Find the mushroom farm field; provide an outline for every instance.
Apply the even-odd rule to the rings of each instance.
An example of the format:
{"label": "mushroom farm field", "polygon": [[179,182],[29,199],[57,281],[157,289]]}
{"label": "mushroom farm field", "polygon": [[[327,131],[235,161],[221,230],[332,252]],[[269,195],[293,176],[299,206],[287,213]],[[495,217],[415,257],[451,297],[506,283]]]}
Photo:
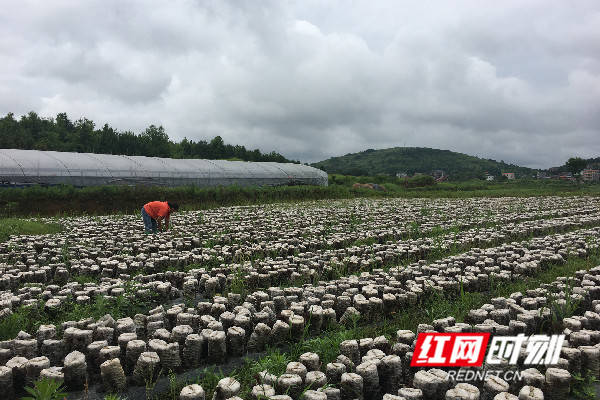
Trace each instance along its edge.
{"label": "mushroom farm field", "polygon": [[[600,366],[600,197],[565,197],[428,199],[360,199],[231,207],[176,213],[170,231],[146,236],[140,214],[93,217],[38,218],[29,221],[59,227],[44,235],[9,235],[0,245],[0,399],[27,397],[26,388],[55,387],[56,399],[214,399],[372,400],[447,399],[593,399]],[[477,370],[518,370],[518,380],[492,374],[471,382],[455,379],[455,367],[410,367],[419,333],[445,333],[489,333],[492,337],[541,334],[565,336],[559,356],[552,364],[524,365],[524,347],[515,366],[504,359],[491,363],[486,359]]]}

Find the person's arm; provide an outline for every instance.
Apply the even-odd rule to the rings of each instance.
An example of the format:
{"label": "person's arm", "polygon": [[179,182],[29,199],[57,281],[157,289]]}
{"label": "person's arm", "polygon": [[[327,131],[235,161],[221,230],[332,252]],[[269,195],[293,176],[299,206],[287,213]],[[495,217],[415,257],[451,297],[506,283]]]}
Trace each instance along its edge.
{"label": "person's arm", "polygon": [[162,221],[163,217],[161,216],[157,216],[156,220],[157,222],[157,228],[159,232],[162,231]]}
{"label": "person's arm", "polygon": [[167,214],[165,218],[165,231],[168,231],[169,230],[170,220],[170,214]]}

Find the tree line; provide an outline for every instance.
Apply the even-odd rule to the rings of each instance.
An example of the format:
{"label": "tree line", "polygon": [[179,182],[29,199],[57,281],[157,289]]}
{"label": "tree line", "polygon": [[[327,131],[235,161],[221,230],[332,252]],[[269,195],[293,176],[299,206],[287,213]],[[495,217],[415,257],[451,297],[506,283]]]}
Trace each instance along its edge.
{"label": "tree line", "polygon": [[0,119],[0,148],[47,150],[69,152],[82,152],[104,154],[113,154],[178,158],[228,159],[248,161],[292,162],[277,152],[263,153],[259,149],[250,150],[241,145],[226,144],[219,135],[209,141],[203,140],[195,141],[185,138],[179,142],[171,140],[162,126],[151,125],[139,134],[129,131],[120,132],[106,124],[98,130],[94,122],[84,117],[72,122],[65,113],[60,113],[54,118],[42,118],[33,111],[17,120],[12,112]]}

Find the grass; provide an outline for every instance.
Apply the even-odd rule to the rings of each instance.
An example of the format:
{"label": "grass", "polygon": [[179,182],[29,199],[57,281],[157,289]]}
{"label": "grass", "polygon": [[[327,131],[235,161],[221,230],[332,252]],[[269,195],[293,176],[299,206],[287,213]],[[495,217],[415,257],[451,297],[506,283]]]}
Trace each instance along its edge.
{"label": "grass", "polygon": [[588,195],[600,196],[600,184],[579,184],[570,182],[522,180],[501,183],[497,182],[474,181],[442,183],[429,186],[408,188],[403,186],[396,178],[386,177],[386,192],[351,188],[354,182],[377,182],[380,177],[369,177],[335,176],[328,187],[314,186],[244,187],[235,186],[202,188],[191,186],[170,188],[166,187],[134,186],[105,186],[78,188],[67,186],[8,188],[0,190],[0,210],[7,216],[26,215],[38,215],[91,214],[96,215],[129,212],[138,212],[142,204],[157,199],[166,199],[179,202],[185,210],[207,209],[224,206],[233,206],[332,199],[400,197],[411,198],[419,197],[428,198],[505,197],[523,197],[556,195],[563,196]]}
{"label": "grass", "polygon": [[0,242],[4,242],[14,235],[36,235],[53,234],[62,231],[61,225],[54,223],[46,223],[30,220],[26,220],[15,218],[2,218],[0,221]]}

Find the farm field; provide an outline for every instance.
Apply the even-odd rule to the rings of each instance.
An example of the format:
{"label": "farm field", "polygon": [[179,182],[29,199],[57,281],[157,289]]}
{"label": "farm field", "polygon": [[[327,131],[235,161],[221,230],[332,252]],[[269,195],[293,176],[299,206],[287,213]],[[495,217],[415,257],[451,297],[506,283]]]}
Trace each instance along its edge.
{"label": "farm field", "polygon": [[[0,244],[0,387],[5,399],[26,396],[24,389],[45,378],[64,383],[68,398],[95,399],[113,398],[142,399],[344,399],[538,399],[595,398],[593,383],[600,373],[600,198],[584,196],[543,196],[451,199],[397,198],[361,199],[227,207],[175,214],[170,232],[146,236],[140,215],[78,216],[35,220],[63,228],[44,235],[11,235]],[[495,335],[565,334],[565,341],[556,364],[525,366],[519,356],[518,369],[524,371],[522,378],[511,382],[495,377],[468,383],[451,380],[448,369],[409,367],[418,332],[488,332]],[[504,361],[484,368],[508,370],[513,367]]]}

